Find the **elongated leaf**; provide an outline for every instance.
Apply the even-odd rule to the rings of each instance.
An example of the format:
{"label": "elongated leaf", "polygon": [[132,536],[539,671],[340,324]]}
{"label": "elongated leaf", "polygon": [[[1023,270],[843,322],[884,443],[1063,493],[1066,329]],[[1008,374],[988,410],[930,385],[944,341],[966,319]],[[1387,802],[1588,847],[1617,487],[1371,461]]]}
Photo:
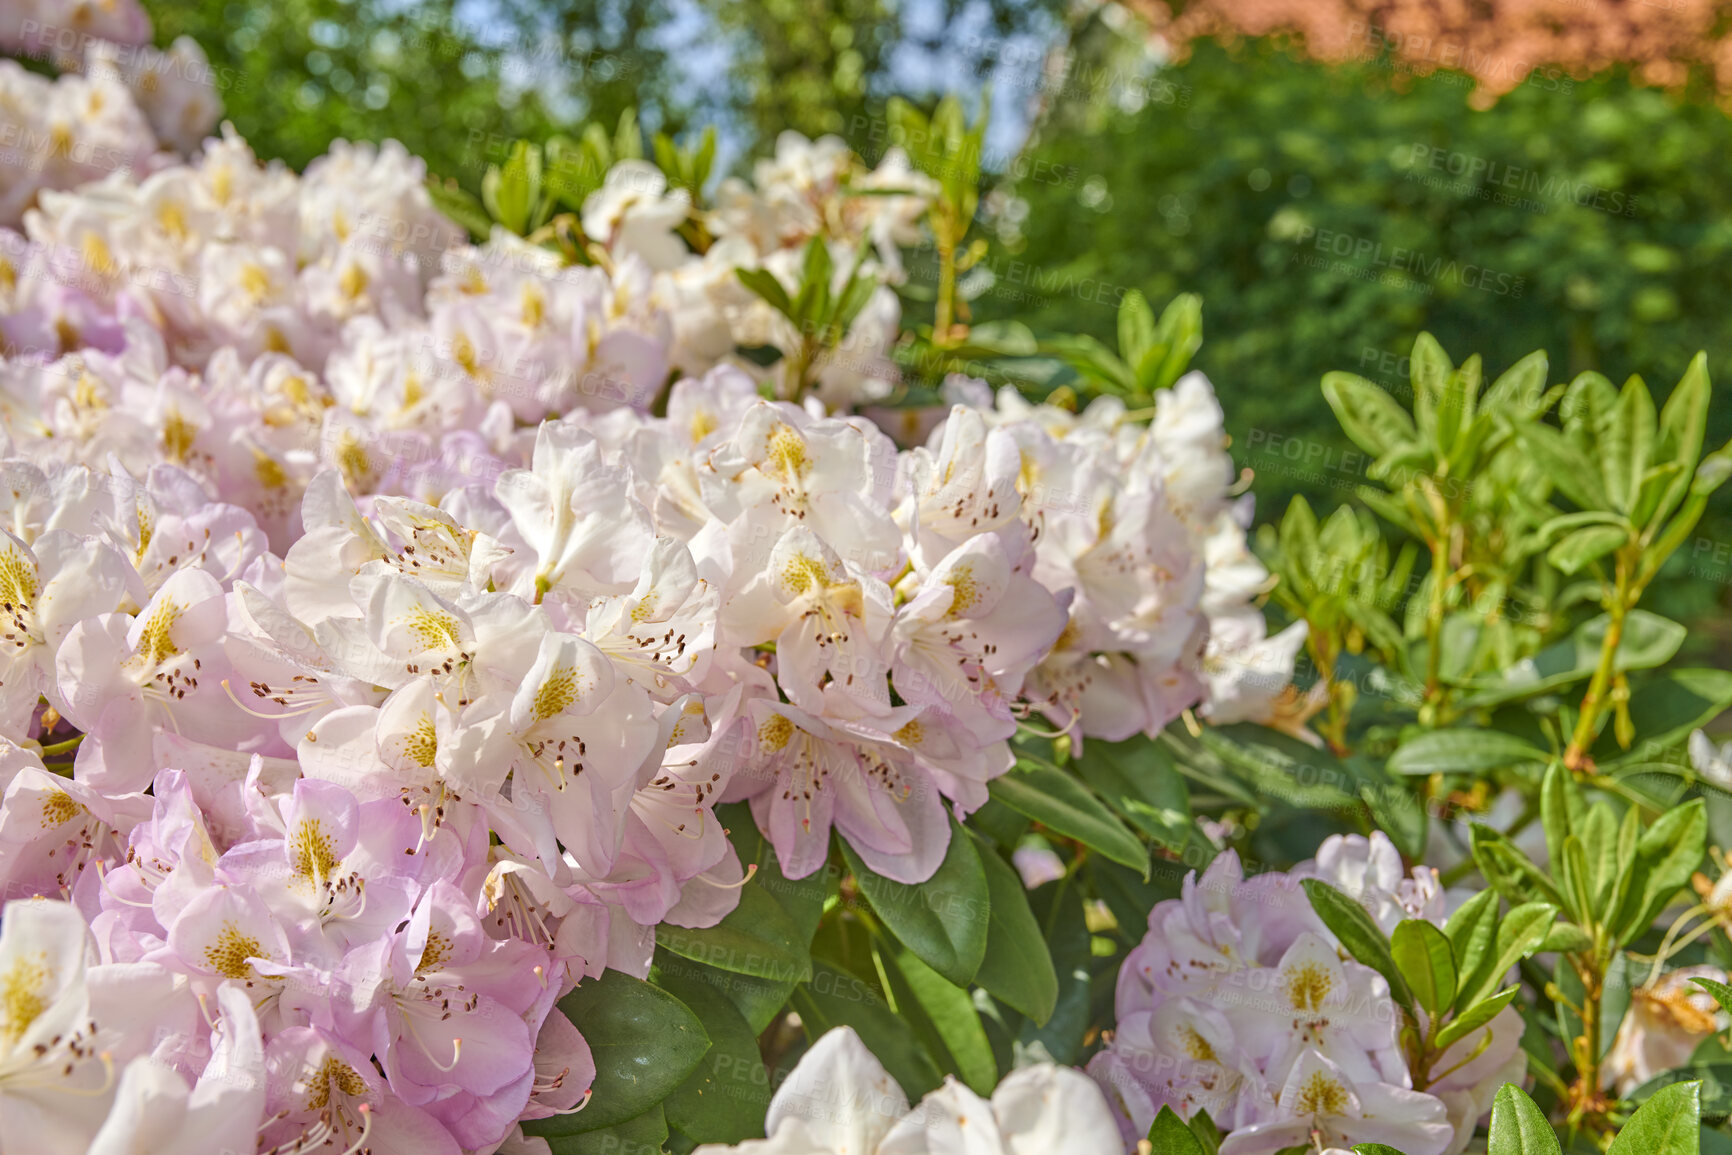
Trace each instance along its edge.
{"label": "elongated leaf", "polygon": [[1506,1083],[1496,1093],[1489,1122],[1488,1155],[1563,1155],[1557,1135],[1537,1105],[1517,1085]]}
{"label": "elongated leaf", "polygon": [[[1479,684],[1463,705],[1471,707],[1491,706],[1547,692],[1590,677],[1599,659],[1610,617],[1602,614],[1579,627],[1569,638],[1545,648],[1533,658]],[[1663,665],[1675,655],[1687,633],[1681,624],[1643,610],[1634,610],[1627,617],[1614,659],[1614,672],[1650,669]]]}
{"label": "elongated leaf", "polygon": [[1360,904],[1322,880],[1305,878],[1302,883],[1313,909],[1350,955],[1385,978],[1397,1003],[1414,1016],[1414,999],[1391,952],[1390,944],[1375,922]]}
{"label": "elongated leaf", "polygon": [[904,952],[895,959],[898,971],[940,1037],[956,1065],[956,1073],[964,1083],[983,1096],[989,1096],[998,1082],[998,1071],[979,1015],[967,990],[953,984],[923,963],[910,952]]}
{"label": "elongated leaf", "polygon": [[1444,1051],[1485,1025],[1511,1003],[1519,991],[1519,987],[1512,986],[1494,995],[1476,1002],[1445,1024],[1436,1037],[1435,1044],[1438,1051]]}
{"label": "elongated leaf", "polygon": [[1482,823],[1474,823],[1470,828],[1471,851],[1476,864],[1491,886],[1514,905],[1537,900],[1547,902],[1561,909],[1568,905],[1558,887],[1500,832]]}
{"label": "elongated leaf", "polygon": [[1058,993],[1058,978],[1043,935],[1030,906],[1020,875],[989,845],[977,837],[976,847],[986,878],[990,897],[988,937],[985,954],[974,980],[995,997],[1024,1014],[1038,1024],[1043,1024],[1052,1016]]}
{"label": "elongated leaf", "polygon": [[620,971],[608,970],[598,979],[586,979],[560,1001],[559,1010],[575,1024],[589,1046],[596,1068],[592,1099],[583,1111],[524,1124],[526,1131],[544,1136],[577,1134],[623,1123],[657,1106],[683,1082],[699,1064],[712,1044],[696,1015],[675,996]]}
{"label": "elongated leaf", "polygon": [[1463,1006],[1470,1006],[1487,997],[1502,985],[1505,975],[1522,959],[1530,956],[1539,949],[1558,914],[1558,906],[1535,902],[1515,906],[1498,922],[1494,949],[1483,957],[1473,973],[1462,979]]}
{"label": "elongated leaf", "polygon": [[1630,541],[1630,531],[1622,527],[1607,525],[1595,525],[1576,530],[1559,540],[1547,553],[1547,560],[1565,574],[1573,575]]}
{"label": "elongated leaf", "polygon": [[1423,776],[1432,774],[1477,773],[1514,765],[1546,761],[1550,755],[1520,737],[1494,730],[1464,728],[1426,732],[1400,746],[1387,762],[1391,773]]}
{"label": "elongated leaf", "polygon": [[1148,850],[1086,787],[1069,775],[1044,766],[1023,762],[1015,769],[990,782],[991,796],[1061,835],[1073,838],[1107,857],[1148,875]]}
{"label": "elongated leaf", "polygon": [[1084,755],[1073,762],[1085,782],[1115,811],[1169,850],[1182,852],[1193,828],[1188,793],[1168,751],[1154,742],[1141,736],[1122,743],[1088,742]]}
{"label": "elongated leaf", "polygon": [[799,321],[794,305],[780,281],[766,269],[742,269],[735,269],[736,277],[749,289],[789,319]]}
{"label": "elongated leaf", "polygon": [[1416,430],[1412,418],[1387,391],[1371,382],[1350,373],[1332,372],[1323,377],[1322,391],[1347,436],[1364,451],[1380,457],[1416,440]]}
{"label": "elongated leaf", "polygon": [[1435,1016],[1452,1005],[1456,993],[1457,977],[1450,941],[1435,925],[1422,920],[1406,919],[1397,925],[1390,938],[1390,950],[1396,966],[1406,981],[1415,999],[1430,1015]]}
{"label": "elongated leaf", "polygon": [[1672,1084],[1654,1093],[1625,1124],[1608,1148],[1608,1155],[1697,1155],[1700,1144],[1700,1082],[1691,1081]]}
{"label": "elongated leaf", "polygon": [[755,880],[741,888],[739,905],[713,927],[698,929],[680,927],[664,922],[656,928],[656,944],[686,958],[728,971],[776,981],[805,981],[811,977],[811,961],[806,942],[781,905]]}
{"label": "elongated leaf", "polygon": [[896,882],[873,873],[843,839],[844,854],[860,889],[885,927],[903,944],[929,966],[958,986],[967,986],[977,974],[986,950],[989,924],[990,898],[986,875],[972,841],[952,817],[951,840],[944,860],[929,881],[913,885]]}
{"label": "elongated leaf", "polygon": [[1692,981],[1711,994],[1722,1009],[1732,1012],[1732,986],[1715,980],[1699,977],[1693,977]]}
{"label": "elongated leaf", "polygon": [[854,974],[820,959],[815,961],[813,980],[796,988],[791,1000],[810,1039],[815,1040],[831,1028],[844,1025],[852,1027],[912,1102],[939,1086],[943,1078],[932,1058],[910,1034],[907,1023],[892,1010],[873,984]]}
{"label": "elongated leaf", "polygon": [[1459,1011],[1469,1005],[1464,996],[1471,993],[1466,986],[1495,944],[1499,897],[1495,890],[1484,890],[1463,904],[1449,919],[1445,927],[1445,934],[1450,942],[1459,977],[1456,1007]]}
{"label": "elongated leaf", "polygon": [[1636,862],[1627,893],[1613,925],[1620,944],[1631,941],[1649,926],[1700,866],[1706,849],[1707,819],[1704,800],[1697,798],[1660,816],[1642,835],[1637,845]]}
{"label": "elongated leaf", "polygon": [[1566,496],[1583,510],[1607,510],[1613,508],[1606,493],[1599,466],[1581,449],[1552,427],[1536,422],[1521,425],[1517,430],[1523,446],[1539,466]]}

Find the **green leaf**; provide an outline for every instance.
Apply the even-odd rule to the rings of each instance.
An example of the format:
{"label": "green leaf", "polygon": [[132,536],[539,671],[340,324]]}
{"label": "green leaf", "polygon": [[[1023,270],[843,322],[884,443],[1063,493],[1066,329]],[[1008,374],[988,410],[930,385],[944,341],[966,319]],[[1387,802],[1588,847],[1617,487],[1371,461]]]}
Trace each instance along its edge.
{"label": "green leaf", "polygon": [[1632,875],[1624,900],[1613,925],[1619,944],[1630,942],[1647,928],[1700,866],[1706,849],[1707,823],[1705,804],[1700,797],[1663,814],[1646,829],[1638,842]]}
{"label": "green leaf", "polygon": [[[1629,757],[1650,761],[1656,753],[1674,745],[1732,704],[1732,672],[1703,668],[1672,668],[1650,677],[1634,687],[1627,706],[1639,740]],[[1594,748],[1595,760],[1603,765],[1611,765],[1621,753],[1612,735],[1606,734]]]}
{"label": "green leaf", "polygon": [[1561,909],[1567,905],[1559,888],[1542,872],[1502,833],[1483,823],[1473,823],[1470,827],[1471,851],[1476,865],[1492,887],[1514,905],[1536,900],[1543,900]]}
{"label": "green leaf", "polygon": [[805,981],[811,977],[811,961],[806,941],[780,904],[755,879],[739,889],[739,904],[714,927],[698,929],[685,928],[664,922],[656,928],[656,943],[674,954],[727,971],[777,981]]}
{"label": "green leaf", "polygon": [[896,965],[915,998],[937,1031],[956,1066],[956,1072],[963,1082],[983,1096],[989,1097],[998,1080],[998,1070],[978,1013],[968,991],[953,984],[923,963],[909,951],[897,956]]}
{"label": "green leaf", "polygon": [[1655,452],[1656,461],[1673,463],[1679,466],[1650,516],[1651,521],[1663,520],[1671,514],[1689,491],[1693,474],[1701,457],[1711,393],[1705,353],[1698,352],[1668,399],[1661,413],[1659,437]]}
{"label": "green leaf", "polygon": [[929,1054],[916,1042],[905,1021],[891,1010],[874,985],[846,970],[819,959],[815,961],[813,980],[796,988],[791,999],[809,1039],[814,1041],[827,1031],[841,1025],[851,1026],[900,1086],[911,1102],[939,1086],[943,1077]]}
{"label": "green leaf", "polygon": [[668,1124],[698,1142],[737,1143],[761,1134],[770,1096],[770,1082],[752,1028],[725,996],[702,981],[684,980],[675,985],[662,978],[668,989],[696,1014],[712,1043],[699,1065],[662,1105]]}
{"label": "green leaf", "polygon": [[[612,1126],[582,1133],[551,1136],[547,1139],[553,1155],[660,1155],[669,1134],[668,1122],[662,1107],[657,1106],[640,1115]],[[538,1134],[531,1123],[525,1123],[525,1133]]]}
{"label": "green leaf", "polygon": [[1536,421],[1518,426],[1518,434],[1524,447],[1539,467],[1570,500],[1583,510],[1608,510],[1612,508],[1604,488],[1600,468],[1585,453],[1554,428]]}
{"label": "green leaf", "polygon": [[1625,512],[1632,511],[1654,447],[1656,420],[1655,406],[1650,392],[1639,377],[1631,376],[1619,392],[1616,404],[1597,440],[1606,491],[1614,507]]}
{"label": "green leaf", "polygon": [[1700,1081],[1674,1083],[1658,1091],[1632,1115],[1611,1143],[1607,1155],[1697,1155],[1700,1142]]}
{"label": "green leaf", "polygon": [[1437,1051],[1442,1052],[1468,1036],[1486,1024],[1512,1002],[1521,989],[1517,986],[1512,986],[1496,994],[1474,1002],[1444,1025],[1437,1035],[1434,1044]]}
{"label": "green leaf", "polygon": [[1204,1155],[1203,1147],[1196,1136],[1181,1118],[1169,1106],[1163,1105],[1150,1127],[1147,1138],[1151,1148],[1150,1155]]}
{"label": "green leaf", "polygon": [[989,926],[990,896],[985,873],[972,841],[951,817],[951,838],[945,858],[929,881],[917,884],[895,882],[871,871],[844,838],[841,842],[849,866],[870,906],[888,930],[926,964],[958,986],[966,986],[975,978],[985,953]]}
{"label": "green leaf", "polygon": [[1547,551],[1547,560],[1565,574],[1573,575],[1600,558],[1626,544],[1631,538],[1630,531],[1620,526],[1594,525],[1574,531],[1560,540]]}
{"label": "green leaf", "polygon": [[[1463,702],[1464,708],[1479,708],[1547,693],[1578,680],[1589,678],[1597,664],[1609,623],[1609,615],[1602,614],[1579,627],[1570,637],[1547,647],[1530,660],[1515,665],[1498,676],[1476,684],[1476,691]],[[1639,609],[1627,615],[1614,658],[1614,673],[1654,668],[1669,662],[1681,645],[1688,631],[1681,624]]]}
{"label": "green leaf", "polygon": [[1360,904],[1329,884],[1318,879],[1303,879],[1302,885],[1314,910],[1351,956],[1384,977],[1396,1002],[1414,1017],[1414,999],[1394,959],[1389,942],[1375,922]]}
{"label": "green leaf", "polygon": [[712,1044],[700,1021],[682,1001],[659,988],[613,969],[596,979],[586,979],[560,1001],[557,1008],[580,1030],[597,1066],[592,1098],[585,1110],[524,1125],[542,1136],[575,1134],[612,1126],[635,1118],[664,1101],[697,1067]]}
{"label": "green leaf", "polygon": [[791,980],[773,981],[724,971],[682,958],[658,947],[654,955],[651,978],[656,985],[671,989],[681,982],[701,983],[716,991],[732,1003],[756,1033],[761,1033],[780,1014],[797,984]]}
{"label": "green leaf", "polygon": [[1052,1016],[1058,993],[1058,981],[1054,965],[1018,872],[978,835],[976,847],[988,886],[990,898],[987,945],[975,982],[992,995],[1042,1025]]}
{"label": "green leaf", "polygon": [[734,273],[741,283],[789,319],[798,322],[798,317],[793,303],[779,280],[767,269],[753,269],[737,268]]}
{"label": "green leaf", "polygon": [[1202,1148],[1204,1155],[1218,1155],[1223,1135],[1206,1110],[1199,1108],[1189,1121],[1189,1126]]}
{"label": "green leaf", "polygon": [[1732,985],[1701,977],[1695,977],[1690,980],[1696,983],[1713,996],[1722,1009],[1732,1012]]}
{"label": "green leaf", "polygon": [[1554,924],[1549,930],[1537,953],[1571,953],[1584,950],[1592,945],[1592,937],[1579,926],[1573,923],[1560,921]]}
{"label": "green leaf", "polygon": [[485,241],[490,234],[492,221],[484,206],[471,195],[453,183],[449,184],[429,176],[425,186],[433,205],[446,217],[464,228],[474,241]]}
{"label": "green leaf", "polygon": [[1156,343],[1154,314],[1143,294],[1134,288],[1127,291],[1121,300],[1118,315],[1118,350],[1120,359],[1129,366],[1136,367]]}
{"label": "green leaf", "polygon": [[1117,862],[1147,874],[1149,857],[1147,849],[1083,784],[1059,770],[1022,760],[1014,770],[990,781],[991,796],[1059,834],[1074,839]]}
{"label": "green leaf", "polygon": [[1179,294],[1164,309],[1155,331],[1153,344],[1137,359],[1126,357],[1143,395],[1151,395],[1172,385],[1186,370],[1202,342],[1202,298],[1196,294]]}
{"label": "green leaf", "polygon": [[1499,896],[1495,890],[1483,890],[1463,904],[1447,921],[1444,932],[1450,942],[1458,973],[1458,995],[1455,1004],[1458,1010],[1467,1007],[1465,981],[1470,979],[1493,948],[1498,920]]}
{"label": "green leaf", "polygon": [[1457,975],[1450,942],[1437,926],[1422,920],[1406,919],[1399,923],[1390,937],[1390,950],[1395,963],[1418,1003],[1433,1017],[1452,1005],[1456,991]]}
{"label": "green leaf", "polygon": [[1139,736],[1123,742],[1088,741],[1083,755],[1072,763],[1086,783],[1117,812],[1164,847],[1174,852],[1181,852],[1189,840],[1193,825],[1188,792],[1168,750],[1146,737]]}
{"label": "green leaf", "polygon": [[1544,941],[1551,926],[1556,920],[1558,907],[1538,902],[1517,905],[1498,922],[1493,949],[1482,957],[1472,973],[1464,975],[1462,982],[1462,1006],[1472,1006],[1500,987],[1507,972],[1521,960],[1534,954]]}
{"label": "green leaf", "polygon": [[1471,728],[1427,731],[1402,744],[1388,760],[1388,768],[1392,773],[1422,776],[1434,774],[1480,773],[1510,766],[1546,761],[1551,755],[1518,736],[1495,730]]}
{"label": "green leaf", "polygon": [[1349,438],[1364,451],[1380,457],[1415,441],[1416,431],[1412,418],[1386,390],[1351,373],[1332,372],[1324,376],[1322,384],[1323,394]]}
{"label": "green leaf", "polygon": [[1557,1135],[1537,1105],[1516,1084],[1506,1083],[1496,1092],[1490,1118],[1488,1136],[1488,1155],[1563,1155]]}
{"label": "green leaf", "polygon": [[1405,1155],[1397,1149],[1380,1143],[1358,1143],[1351,1150],[1357,1155]]}
{"label": "green leaf", "polygon": [[1542,782],[1541,801],[1541,816],[1549,860],[1561,860],[1565,842],[1572,830],[1575,812],[1582,808],[1580,792],[1571,774],[1564,769],[1561,762],[1552,762]]}

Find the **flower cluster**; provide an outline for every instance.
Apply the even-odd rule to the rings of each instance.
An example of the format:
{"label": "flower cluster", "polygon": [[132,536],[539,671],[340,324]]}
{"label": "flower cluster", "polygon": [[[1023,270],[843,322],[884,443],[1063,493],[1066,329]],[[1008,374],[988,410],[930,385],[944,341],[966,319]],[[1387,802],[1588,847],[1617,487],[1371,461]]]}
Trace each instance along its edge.
{"label": "flower cluster", "polygon": [[1510,1006],[1448,1049],[1435,1067],[1442,1075],[1416,1090],[1398,1039],[1399,1013],[1383,977],[1348,956],[1314,912],[1299,882],[1319,878],[1359,901],[1385,933],[1409,917],[1443,925],[1446,899],[1435,871],[1420,866],[1403,878],[1399,853],[1382,833],[1369,837],[1332,835],[1312,859],[1286,871],[1245,877],[1236,853],[1223,852],[1203,874],[1186,877],[1181,898],[1158,903],[1150,912],[1148,936],[1126,958],[1117,987],[1117,1031],[1088,1067],[1117,1109],[1128,1140],[1144,1134],[1163,1105],[1188,1118],[1204,1110],[1221,1130],[1223,1155],[1263,1155],[1315,1141],[1336,1149],[1380,1142],[1412,1155],[1458,1155],[1500,1086],[1525,1074],[1521,1016]]}
{"label": "flower cluster", "polygon": [[139,180],[198,148],[221,115],[213,71],[200,45],[183,35],[166,52],[150,47],[151,21],[134,0],[95,4],[82,0],[27,0],[0,13],[0,50],[54,64],[65,73],[52,81],[8,60],[0,61],[0,225],[15,226],[42,190],[67,190],[117,173]]}
{"label": "flower cluster", "polygon": [[[650,164],[623,160],[584,204],[585,266],[503,233],[472,247],[431,207],[423,166],[397,145],[336,145],[302,174],[259,162],[231,129],[188,162],[157,162],[147,128],[116,91],[77,112],[74,136],[111,131],[142,159],[17,191],[24,233],[0,232],[0,612],[0,883],[17,903],[6,914],[9,1040],[56,1039],[0,1080],[0,1146],[48,1150],[69,1134],[99,1150],[156,1135],[176,1151],[382,1147],[493,1152],[526,1120],[580,1108],[595,1070],[577,1028],[551,1009],[562,993],[609,968],[648,975],[658,924],[711,927],[733,909],[745,873],[713,808],[744,800],[791,879],[820,869],[837,831],[875,872],[907,884],[929,879],[1030,718],[1082,740],[1154,732],[1198,702],[1217,720],[1267,715],[1280,697],[1257,663],[1224,660],[1232,621],[1261,645],[1264,572],[1248,555],[1218,403],[1196,373],[1161,395],[1147,426],[1106,398],[1077,415],[953,377],[923,443],[903,450],[861,410],[893,389],[900,246],[913,242],[932,187],[894,151],[869,172],[838,142],[785,135],[752,184],[729,180],[701,213]],[[837,345],[761,370],[736,348],[809,349],[809,338],[734,273],[759,268],[794,292],[811,239],[830,245],[838,275],[879,281]],[[14,930],[52,919],[59,953],[38,958]],[[54,91],[109,83],[95,64]]]}
{"label": "flower cluster", "polygon": [[705,1144],[695,1155],[976,1155],[1099,1155],[1118,1146],[1117,1128],[1099,1090],[1077,1071],[1047,1062],[1022,1067],[1006,1076],[986,1101],[952,1077],[911,1110],[906,1095],[850,1027],[838,1027],[818,1038],[774,1094],[766,1118],[767,1139],[729,1147]]}

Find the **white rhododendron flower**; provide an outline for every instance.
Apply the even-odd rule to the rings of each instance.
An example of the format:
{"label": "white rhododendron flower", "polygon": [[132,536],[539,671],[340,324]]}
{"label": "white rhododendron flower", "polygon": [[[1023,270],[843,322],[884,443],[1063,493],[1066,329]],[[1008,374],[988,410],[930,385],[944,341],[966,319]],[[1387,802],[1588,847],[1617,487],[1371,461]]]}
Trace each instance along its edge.
{"label": "white rhododendron flower", "polygon": [[1118,1129],[1098,1089],[1080,1072],[1047,1062],[1017,1069],[1003,1079],[987,1101],[952,1077],[911,1108],[902,1090],[849,1026],[826,1031],[808,1050],[772,1098],[766,1122],[767,1138],[732,1146],[702,1145],[697,1155],[1075,1155],[1112,1151],[1118,1144]]}

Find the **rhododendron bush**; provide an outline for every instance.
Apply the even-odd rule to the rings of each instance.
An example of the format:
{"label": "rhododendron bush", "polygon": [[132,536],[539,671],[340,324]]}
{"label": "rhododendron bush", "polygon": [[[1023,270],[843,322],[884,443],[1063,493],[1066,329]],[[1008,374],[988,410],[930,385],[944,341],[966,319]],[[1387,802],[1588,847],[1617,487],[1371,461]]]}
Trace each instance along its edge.
{"label": "rhododendron bush", "polygon": [[[0,1150],[26,1152],[1088,1152],[1142,1149],[1244,1155],[1378,1145],[1415,1155],[1559,1149],[1684,1150],[1732,1109],[1723,1086],[1732,768],[1700,727],[1732,702],[1732,673],[1672,665],[1684,630],[1641,602],[1732,467],[1732,451],[1702,452],[1710,383],[1700,357],[1660,407],[1640,380],[1552,382],[1542,353],[1490,381],[1420,337],[1410,403],[1343,373],[1323,390],[1369,463],[1356,499],[1321,520],[1302,502],[1251,544],[1253,478],[1236,474],[1211,383],[1187,366],[1201,339],[1199,301],[1122,300],[1117,344],[970,323],[966,276],[987,250],[975,227],[983,117],[892,105],[892,147],[871,166],[838,141],[785,135],[746,178],[713,174],[714,141],[645,140],[634,122],[516,146],[471,199],[394,145],[339,143],[301,174],[257,159],[185,67],[161,59],[143,107],[94,39],[54,77],[0,70],[0,106],[42,150],[0,170],[0,422],[6,435],[0,501]],[[148,41],[119,4],[93,34]]]}

